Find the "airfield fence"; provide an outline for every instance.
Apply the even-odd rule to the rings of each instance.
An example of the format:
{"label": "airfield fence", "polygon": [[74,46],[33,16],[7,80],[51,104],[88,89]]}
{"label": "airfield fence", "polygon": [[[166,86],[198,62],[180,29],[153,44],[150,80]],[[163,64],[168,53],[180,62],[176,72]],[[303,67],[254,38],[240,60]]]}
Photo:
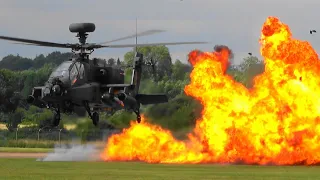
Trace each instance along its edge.
{"label": "airfield fence", "polygon": [[121,132],[118,130],[106,129],[74,131],[70,130],[60,129],[34,129],[20,128],[22,129],[17,128],[12,131],[5,130],[7,131],[0,131],[0,147],[7,146],[22,146],[24,145],[13,145],[14,141],[19,142],[23,141],[25,145],[24,146],[28,146],[27,142],[32,142],[33,144],[43,142],[51,142],[52,145],[57,144],[64,144],[76,141],[87,142],[94,141],[92,142],[99,141],[106,141],[108,137],[116,133]]}

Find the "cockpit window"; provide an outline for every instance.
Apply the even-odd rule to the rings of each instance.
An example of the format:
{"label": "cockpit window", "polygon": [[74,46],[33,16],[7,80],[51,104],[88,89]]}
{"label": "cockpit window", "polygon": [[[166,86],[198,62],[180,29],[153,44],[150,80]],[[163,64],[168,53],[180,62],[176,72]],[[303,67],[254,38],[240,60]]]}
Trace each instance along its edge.
{"label": "cockpit window", "polygon": [[78,72],[79,66],[79,62],[76,62],[72,67],[70,71],[70,79],[72,83],[76,83],[75,82],[78,77],[79,71]]}
{"label": "cockpit window", "polygon": [[57,67],[51,74],[50,77],[68,77],[69,75],[69,68],[72,63],[71,61],[66,61],[64,62]]}
{"label": "cockpit window", "polygon": [[77,69],[79,69],[79,78],[82,79],[83,79],[85,75],[85,71],[84,66],[83,64],[79,63],[80,65],[78,66],[81,66]]}

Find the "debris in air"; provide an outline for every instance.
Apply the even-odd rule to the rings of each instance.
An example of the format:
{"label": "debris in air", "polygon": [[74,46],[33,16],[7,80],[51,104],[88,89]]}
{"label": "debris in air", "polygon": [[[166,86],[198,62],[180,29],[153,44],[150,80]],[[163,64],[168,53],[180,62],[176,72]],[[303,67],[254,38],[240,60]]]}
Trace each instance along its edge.
{"label": "debris in air", "polygon": [[316,33],[316,30],[310,30],[310,34]]}

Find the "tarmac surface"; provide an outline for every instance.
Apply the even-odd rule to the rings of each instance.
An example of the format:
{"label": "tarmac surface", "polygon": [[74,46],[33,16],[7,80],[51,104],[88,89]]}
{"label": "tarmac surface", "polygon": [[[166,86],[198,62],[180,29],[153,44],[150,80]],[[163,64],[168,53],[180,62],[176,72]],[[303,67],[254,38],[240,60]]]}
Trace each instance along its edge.
{"label": "tarmac surface", "polygon": [[0,154],[0,158],[43,158],[48,154],[46,153],[13,153],[1,152]]}

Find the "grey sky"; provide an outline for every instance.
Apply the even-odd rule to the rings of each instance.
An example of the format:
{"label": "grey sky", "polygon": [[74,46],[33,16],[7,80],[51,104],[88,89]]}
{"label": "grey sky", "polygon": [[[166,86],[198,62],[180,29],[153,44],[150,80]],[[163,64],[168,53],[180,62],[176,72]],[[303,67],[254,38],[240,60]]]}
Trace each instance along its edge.
{"label": "grey sky", "polygon": [[[76,42],[75,34],[70,33],[68,29],[70,23],[77,22],[92,22],[96,24],[96,31],[89,35],[88,42],[102,42],[135,33],[135,18],[138,17],[138,31],[153,29],[162,29],[168,31],[163,33],[139,38],[137,42],[141,43],[183,41],[210,41],[212,44],[198,45],[188,45],[168,46],[173,58],[186,61],[186,56],[191,50],[196,48],[205,51],[212,51],[214,44],[223,44],[229,46],[235,53],[235,62],[239,63],[249,52],[259,56],[259,38],[262,25],[268,16],[276,16],[290,27],[293,33],[294,37],[311,42],[316,50],[320,48],[320,34],[310,35],[308,30],[316,29],[320,32],[320,23],[318,18],[320,1],[316,0],[270,0],[266,1],[258,0],[182,0],[86,0],[34,0],[30,1],[22,0],[1,0],[0,13],[1,30],[0,34],[4,35],[31,38],[41,40],[61,42],[61,43]],[[32,57],[42,53],[46,54],[56,50],[67,52],[68,50],[56,48],[26,46],[13,44],[7,41],[0,41],[0,58],[10,54],[20,54],[21,56]],[[122,59],[125,52],[132,48],[114,49],[98,49],[92,54],[96,57],[108,58],[113,57]],[[134,39],[117,42],[118,43],[135,43]]]}

